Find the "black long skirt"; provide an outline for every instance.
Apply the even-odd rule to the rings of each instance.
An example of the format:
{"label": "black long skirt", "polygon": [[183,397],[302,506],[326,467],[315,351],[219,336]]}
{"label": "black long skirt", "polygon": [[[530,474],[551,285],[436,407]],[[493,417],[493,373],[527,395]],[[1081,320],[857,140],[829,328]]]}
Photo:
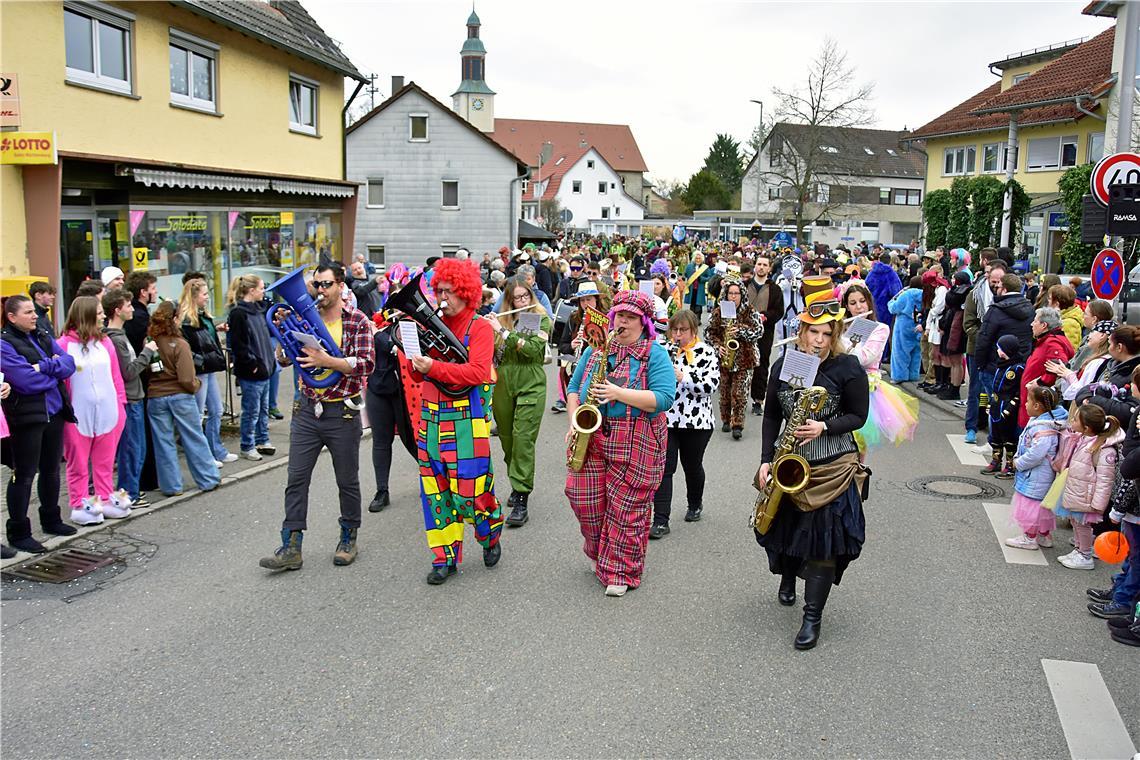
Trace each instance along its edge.
{"label": "black long skirt", "polygon": [[825,507],[809,512],[800,511],[785,496],[767,534],[755,533],[756,540],[766,551],[771,572],[776,575],[800,574],[805,561],[834,560],[836,565],[835,584],[839,584],[846,567],[860,555],[865,538],[865,520],[859,491],[854,481],[845,492]]}

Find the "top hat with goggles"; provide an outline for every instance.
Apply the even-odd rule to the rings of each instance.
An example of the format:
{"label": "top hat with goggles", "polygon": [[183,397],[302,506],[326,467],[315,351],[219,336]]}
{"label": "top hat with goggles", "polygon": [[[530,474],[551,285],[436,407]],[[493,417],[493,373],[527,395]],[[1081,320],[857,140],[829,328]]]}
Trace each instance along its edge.
{"label": "top hat with goggles", "polygon": [[831,278],[827,276],[811,276],[803,278],[803,289],[805,304],[803,311],[799,315],[799,320],[803,323],[816,325],[843,320],[845,313],[840,301],[836,299],[834,292],[834,284]]}

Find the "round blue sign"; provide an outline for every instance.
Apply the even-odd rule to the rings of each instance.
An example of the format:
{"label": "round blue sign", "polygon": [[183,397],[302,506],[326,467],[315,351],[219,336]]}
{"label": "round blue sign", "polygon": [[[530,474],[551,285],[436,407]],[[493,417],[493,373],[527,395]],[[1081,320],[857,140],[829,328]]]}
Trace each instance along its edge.
{"label": "round blue sign", "polygon": [[1123,288],[1125,276],[1123,260],[1120,254],[1112,248],[1105,248],[1100,251],[1094,259],[1091,271],[1091,283],[1094,294],[1099,298],[1111,301],[1117,298]]}

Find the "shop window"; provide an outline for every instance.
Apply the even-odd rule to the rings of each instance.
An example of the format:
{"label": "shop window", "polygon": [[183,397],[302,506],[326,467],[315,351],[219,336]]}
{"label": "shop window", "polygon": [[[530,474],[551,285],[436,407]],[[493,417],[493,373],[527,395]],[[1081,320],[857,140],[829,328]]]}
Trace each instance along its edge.
{"label": "shop window", "polygon": [[446,209],[459,209],[459,181],[455,180],[444,180],[442,183],[442,207]]}
{"label": "shop window", "polygon": [[384,197],[384,180],[381,178],[368,178],[366,181],[367,185],[366,196],[366,206],[369,208],[383,208],[385,204]]}
{"label": "shop window", "polygon": [[290,116],[290,130],[304,134],[317,135],[318,86],[315,82],[291,74],[289,84]]}
{"label": "shop window", "polygon": [[132,46],[133,16],[117,8],[99,3],[68,2],[64,4],[64,22],[66,65],[66,76],[68,81],[124,94],[132,94]]}
{"label": "shop window", "polygon": [[216,78],[218,46],[213,43],[174,29],[170,29],[169,55],[171,103],[216,113]]}
{"label": "shop window", "polygon": [[411,114],[409,117],[409,140],[414,141],[423,141],[425,142],[429,140],[428,122],[429,116],[426,114]]}

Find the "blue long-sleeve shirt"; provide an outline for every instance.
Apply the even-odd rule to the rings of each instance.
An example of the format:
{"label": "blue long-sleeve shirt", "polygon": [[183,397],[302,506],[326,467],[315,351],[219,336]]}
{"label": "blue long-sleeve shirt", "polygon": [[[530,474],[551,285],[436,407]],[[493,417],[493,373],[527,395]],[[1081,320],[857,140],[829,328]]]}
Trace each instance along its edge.
{"label": "blue long-sleeve shirt", "polygon": [[[672,406],[676,392],[676,377],[667,350],[659,343],[653,342],[650,347],[647,372],[647,389],[654,393],[656,400],[654,414],[665,412]],[[567,393],[577,393],[582,402],[580,393],[584,371],[593,352],[593,348],[587,348],[578,362],[567,389]],[[626,413],[627,405],[618,401],[604,405],[603,413],[610,417],[623,417]],[[629,374],[632,379],[640,372],[641,362],[635,358],[629,357]],[[635,407],[632,416],[638,416],[644,413]]]}
{"label": "blue long-sleeve shirt", "polygon": [[76,369],[74,359],[63,350],[54,339],[50,340],[52,356],[47,356],[37,342],[29,335],[13,327],[11,332],[15,340],[27,340],[43,358],[33,364],[26,360],[7,339],[0,340],[0,365],[3,369],[4,378],[11,386],[14,393],[28,395],[44,394],[47,415],[54,415],[62,409],[63,404],[58,383],[74,374]]}

